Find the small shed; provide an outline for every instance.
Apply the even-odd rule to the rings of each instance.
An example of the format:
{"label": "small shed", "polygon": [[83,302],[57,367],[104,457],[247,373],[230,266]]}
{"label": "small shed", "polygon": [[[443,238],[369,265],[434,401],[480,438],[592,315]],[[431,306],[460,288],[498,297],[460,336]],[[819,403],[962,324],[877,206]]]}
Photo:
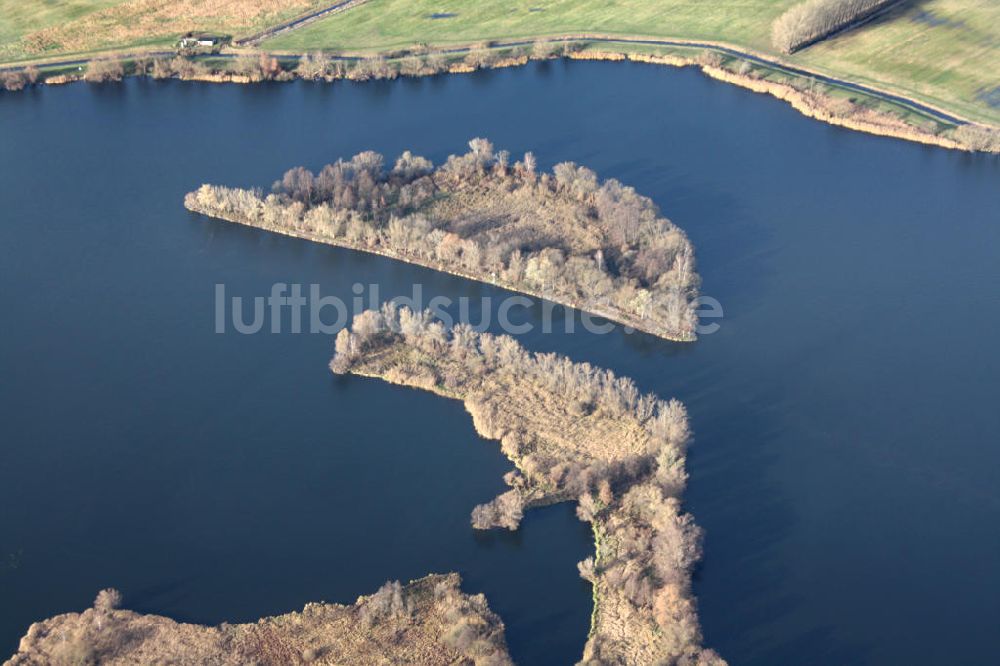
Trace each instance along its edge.
{"label": "small shed", "polygon": [[228,38],[218,35],[203,33],[188,33],[180,37],[178,47],[182,49],[214,49],[224,44]]}

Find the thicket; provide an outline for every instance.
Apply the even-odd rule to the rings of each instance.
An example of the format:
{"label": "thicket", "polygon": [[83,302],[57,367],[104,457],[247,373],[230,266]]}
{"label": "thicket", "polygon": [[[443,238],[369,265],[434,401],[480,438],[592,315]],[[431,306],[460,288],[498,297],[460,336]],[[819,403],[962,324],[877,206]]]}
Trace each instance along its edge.
{"label": "thicket", "polygon": [[507,654],[502,622],[489,608],[483,595],[464,595],[455,582],[455,577],[448,577],[440,580],[434,584],[429,599],[421,588],[406,588],[398,581],[388,581],[375,594],[359,599],[356,609],[361,624],[368,628],[385,623],[397,623],[405,627],[417,611],[428,612],[428,601],[431,605],[429,610],[440,618],[441,625],[441,642],[479,666],[497,666],[511,664]]}
{"label": "thicket", "polygon": [[89,63],[83,77],[86,82],[97,83],[113,81],[120,81],[125,75],[124,68],[120,59],[113,58],[93,60]]}
{"label": "thicket", "polygon": [[546,297],[672,337],[693,339],[696,322],[693,305],[698,285],[693,248],[685,234],[660,214],[654,202],[614,179],[601,182],[593,171],[570,162],[557,164],[552,173],[538,173],[537,162],[532,152],[513,163],[509,154],[482,138],[469,141],[469,153],[450,156],[441,168],[407,151],[389,168],[382,155],[370,151],[327,165],[317,174],[299,166],[290,170],[271,187],[271,193],[206,185],[187,196],[186,203],[193,210],[250,224],[307,232],[336,243],[386,253],[399,258],[487,280]]}
{"label": "thicket", "polygon": [[899,1],[897,0],[807,0],[806,2],[793,6],[776,19],[772,25],[772,42],[777,49],[785,53],[791,53],[798,49],[817,41],[868,16],[879,9]]}
{"label": "thicket", "polygon": [[442,639],[444,643],[464,656],[472,660],[476,666],[506,666],[510,664],[503,632],[503,626],[499,619],[489,608],[483,594],[469,595],[462,594],[458,587],[445,580],[436,584],[433,591],[437,612],[441,615],[443,630]]}
{"label": "thicket", "polygon": [[81,617],[81,621],[68,632],[64,632],[52,655],[56,663],[85,665],[96,664],[117,657],[122,648],[122,643],[128,639],[123,630],[124,623],[117,618],[114,612],[121,603],[121,593],[111,587],[100,591],[95,599],[92,610],[86,611]]}
{"label": "thicket", "polygon": [[[655,637],[656,651],[717,664],[718,656],[700,647],[701,635],[690,587],[691,571],[701,555],[701,531],[682,510],[679,497],[685,485],[684,458],[691,437],[686,410],[679,402],[641,393],[632,380],[555,354],[530,353],[511,337],[478,332],[463,323],[448,330],[427,312],[414,312],[389,302],[380,309],[362,312],[337,337],[331,367],[337,374],[357,370],[463,399],[481,435],[500,440],[502,449],[519,467],[504,478],[512,489],[472,511],[472,525],[479,530],[497,527],[516,529],[526,506],[576,498],[579,518],[593,524],[600,535],[597,557],[579,563],[580,574],[598,588],[598,606],[616,604],[643,629],[624,640],[595,627],[588,650],[599,663],[616,663],[624,652],[623,641],[644,641],[642,630]],[[542,433],[553,430],[574,432],[577,441],[566,444]]]}
{"label": "thicket", "polygon": [[39,79],[40,74],[38,68],[34,66],[28,66],[22,70],[14,71],[8,71],[0,73],[0,88],[10,91],[18,91],[29,85],[35,84]]}
{"label": "thicket", "polygon": [[246,77],[252,82],[258,82],[268,80],[276,80],[280,78],[286,78],[286,73],[276,58],[265,53],[245,54],[236,58],[230,71]]}
{"label": "thicket", "polygon": [[177,623],[167,619],[118,610],[122,596],[113,588],[99,592],[92,608],[79,613],[67,613],[32,625],[10,664],[88,665],[93,664],[277,664],[328,663],[370,663],[374,649],[384,663],[410,663],[414,654],[424,654],[428,663],[485,666],[510,665],[501,620],[490,610],[484,596],[463,594],[458,574],[431,575],[405,586],[391,580],[370,596],[360,597],[353,606],[308,604],[302,612],[258,620],[251,624],[204,627]]}
{"label": "thicket", "polygon": [[966,124],[956,128],[953,133],[954,138],[964,146],[971,150],[997,153],[1000,152],[1000,130],[990,127],[980,125]]}

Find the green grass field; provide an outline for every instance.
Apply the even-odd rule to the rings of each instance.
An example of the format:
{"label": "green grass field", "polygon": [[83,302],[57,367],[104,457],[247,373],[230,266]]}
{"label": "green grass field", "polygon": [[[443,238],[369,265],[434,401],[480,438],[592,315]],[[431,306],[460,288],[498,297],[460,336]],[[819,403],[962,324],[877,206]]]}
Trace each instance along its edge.
{"label": "green grass field", "polygon": [[[398,48],[421,43],[444,45],[495,39],[510,39],[582,32],[720,41],[777,56],[770,43],[770,24],[796,0],[743,0],[731,2],[700,0],[553,0],[372,0],[364,5],[263,43],[266,49],[304,51],[318,48],[364,51]],[[902,93],[979,120],[1000,123],[1000,99],[991,107],[981,95],[1000,86],[1000,3],[996,0],[924,0],[909,2],[883,19],[805,50],[784,60],[840,77]],[[431,18],[435,14],[454,14],[447,18]]]}
{"label": "green grass field", "polygon": [[[696,0],[551,0],[372,0],[366,4],[312,24],[267,42],[270,48],[303,50],[320,44],[332,48],[370,50],[399,47],[421,42],[439,44],[587,32],[627,35],[666,36],[735,41],[758,48],[768,47],[770,22],[797,0],[742,0],[731,2]],[[435,14],[454,14],[447,18],[431,18]]]}
{"label": "green grass field", "polygon": [[121,3],[124,0],[0,0],[0,45],[13,44],[29,33],[41,29],[73,21],[93,12]]}
{"label": "green grass field", "polygon": [[[584,33],[716,41],[778,57],[769,41],[772,20],[799,0],[434,0],[371,0],[367,3],[264,42],[263,49],[300,53],[319,49],[366,52],[406,48],[417,44],[450,45]],[[845,79],[900,93],[980,121],[1000,124],[1000,0],[904,0],[900,8],[868,25],[813,46],[782,60]],[[277,22],[305,10],[328,5],[333,0],[278,0],[265,4],[255,0],[53,0],[0,0],[0,62],[31,58],[87,55],[110,49],[162,48],[173,43],[182,31],[192,29],[239,35]]]}
{"label": "green grass field", "polygon": [[[1000,3],[996,0],[927,0],[919,3],[906,3],[901,9],[870,25],[807,49],[792,59],[807,65],[852,80],[893,89],[974,118],[1000,124]],[[991,107],[982,97],[995,90],[995,106]]]}

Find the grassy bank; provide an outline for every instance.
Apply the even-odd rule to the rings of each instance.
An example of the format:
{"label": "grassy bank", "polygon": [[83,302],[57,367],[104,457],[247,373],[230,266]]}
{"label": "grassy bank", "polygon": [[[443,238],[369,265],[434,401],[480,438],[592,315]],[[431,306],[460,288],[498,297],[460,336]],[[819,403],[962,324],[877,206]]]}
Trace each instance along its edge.
{"label": "grassy bank", "polygon": [[[581,33],[669,38],[722,42],[779,58],[770,41],[771,23],[795,0],[752,0],[728,4],[671,0],[655,3],[638,0],[559,0],[541,5],[533,1],[409,0],[373,0],[363,6],[265,42],[266,49],[304,51],[320,48],[364,52],[391,50],[420,44],[447,45]],[[867,25],[782,59],[786,62],[902,94],[959,112],[973,120],[1000,124],[1000,102],[988,103],[990,92],[1000,87],[1000,3],[984,0],[929,0],[919,3],[908,3]]]}

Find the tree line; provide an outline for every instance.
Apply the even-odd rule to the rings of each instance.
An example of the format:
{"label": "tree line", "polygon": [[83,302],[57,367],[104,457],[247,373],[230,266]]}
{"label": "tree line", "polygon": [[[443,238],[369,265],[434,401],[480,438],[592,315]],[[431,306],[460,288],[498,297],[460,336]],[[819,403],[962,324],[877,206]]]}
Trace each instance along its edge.
{"label": "tree line", "polygon": [[[192,79],[231,75],[242,76],[251,82],[291,80],[297,78],[329,81],[344,79],[360,81],[396,78],[400,76],[429,76],[450,71],[456,67],[470,70],[525,63],[530,59],[548,59],[567,55],[580,48],[580,44],[537,40],[533,45],[499,49],[491,42],[482,42],[473,46],[465,55],[454,55],[422,45],[400,52],[357,58],[345,58],[321,51],[305,54],[294,65],[265,52],[248,52],[231,59],[216,59],[211,66],[203,60],[183,56],[139,56],[130,60],[114,57],[100,57],[87,63],[80,78],[91,83],[117,82],[129,74],[157,79],[173,78]],[[0,73],[0,88],[16,92],[43,79],[37,67],[30,66],[22,70],[14,70]]]}
{"label": "tree line", "polygon": [[791,53],[822,39],[829,35],[871,15],[872,13],[899,1],[897,0],[808,0],[790,8],[776,19],[772,25],[772,42],[777,49],[785,53]]}

